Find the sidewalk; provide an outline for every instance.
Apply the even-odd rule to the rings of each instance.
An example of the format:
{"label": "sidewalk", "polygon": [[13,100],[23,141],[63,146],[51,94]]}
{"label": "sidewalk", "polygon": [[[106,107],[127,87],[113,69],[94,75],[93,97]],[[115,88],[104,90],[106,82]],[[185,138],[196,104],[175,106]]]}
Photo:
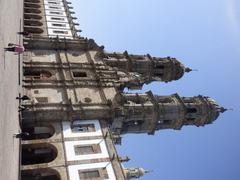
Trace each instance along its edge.
{"label": "sidewalk", "polygon": [[[0,0],[0,9],[1,7],[0,16],[0,75],[0,180],[17,180],[19,171],[19,140],[14,138],[13,139],[13,134],[19,131],[18,108],[18,101],[15,99],[21,91],[21,86],[19,85],[18,70],[18,62],[19,56],[14,54],[10,52],[4,52],[3,48],[10,42],[18,44],[19,42],[19,37],[16,32],[20,31],[21,24],[23,12],[23,0]],[[22,36],[20,41],[22,44]]]}

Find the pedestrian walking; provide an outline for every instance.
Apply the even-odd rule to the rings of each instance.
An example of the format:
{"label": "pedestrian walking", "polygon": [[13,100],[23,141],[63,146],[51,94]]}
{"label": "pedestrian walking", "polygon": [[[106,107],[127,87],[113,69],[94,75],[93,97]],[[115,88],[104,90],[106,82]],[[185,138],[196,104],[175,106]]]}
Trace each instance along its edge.
{"label": "pedestrian walking", "polygon": [[4,48],[5,51],[16,52],[18,54],[20,54],[24,52],[25,50],[24,46],[16,44],[10,43],[9,43],[7,48]]}

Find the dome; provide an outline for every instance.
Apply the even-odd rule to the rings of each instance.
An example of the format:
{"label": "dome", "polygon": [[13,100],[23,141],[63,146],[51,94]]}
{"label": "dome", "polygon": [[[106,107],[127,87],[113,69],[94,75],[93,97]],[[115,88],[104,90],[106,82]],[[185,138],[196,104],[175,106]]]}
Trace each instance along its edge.
{"label": "dome", "polygon": [[184,65],[174,58],[172,58],[172,65],[173,63],[172,68],[172,73],[173,77],[172,78],[173,80],[177,80],[183,77],[185,70],[185,69]]}
{"label": "dome", "polygon": [[146,170],[142,168],[139,168],[139,175],[140,177],[144,175],[146,172]]}
{"label": "dome", "polygon": [[174,80],[178,80],[178,79],[182,78],[185,72],[190,72],[191,70],[190,68],[186,68],[182,63],[175,58],[167,57],[166,60],[168,60],[164,63],[166,63],[168,68],[165,70],[164,75],[165,73],[165,77],[164,81],[166,82]]}
{"label": "dome", "polygon": [[206,124],[207,123],[211,123],[217,119],[220,113],[222,113],[226,111],[226,109],[222,107],[219,106],[217,102],[213,99],[208,97],[203,97],[205,100],[207,106],[208,116]]}

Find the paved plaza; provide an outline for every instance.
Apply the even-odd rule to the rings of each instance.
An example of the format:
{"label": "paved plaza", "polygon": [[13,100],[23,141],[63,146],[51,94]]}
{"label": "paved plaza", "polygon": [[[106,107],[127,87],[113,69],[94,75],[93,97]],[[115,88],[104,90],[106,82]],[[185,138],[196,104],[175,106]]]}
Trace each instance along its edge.
{"label": "paved plaza", "polygon": [[[19,132],[18,104],[18,101],[15,99],[21,91],[21,85],[19,85],[19,69],[18,64],[19,56],[11,52],[4,52],[3,48],[7,46],[8,42],[19,44],[19,37],[16,33],[20,30],[23,12],[23,0],[0,0],[0,9],[1,7],[0,16],[0,75],[0,180],[17,180],[19,175],[19,139],[13,138],[13,134]],[[22,44],[22,37],[20,37],[20,41]]]}

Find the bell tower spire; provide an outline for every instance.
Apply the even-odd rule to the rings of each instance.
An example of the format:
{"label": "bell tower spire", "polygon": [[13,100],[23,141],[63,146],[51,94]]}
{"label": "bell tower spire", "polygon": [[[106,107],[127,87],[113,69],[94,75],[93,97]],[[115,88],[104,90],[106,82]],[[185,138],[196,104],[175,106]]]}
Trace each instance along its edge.
{"label": "bell tower spire", "polygon": [[182,63],[175,58],[168,57],[160,58],[150,56],[149,54],[145,55],[134,55],[130,54],[126,51],[123,53],[104,53],[104,58],[103,59],[106,64],[118,70],[118,71],[122,71],[126,73],[136,73],[140,75],[145,81],[144,83],[149,83],[153,81],[157,81],[168,82],[179,79],[183,76],[185,72],[190,72],[191,70],[190,68],[186,68]]}
{"label": "bell tower spire", "polygon": [[226,110],[221,107],[212,99],[201,95],[192,97],[180,97],[177,93],[169,96],[157,96],[153,95],[151,91],[144,94],[122,94],[121,100],[122,108],[116,108],[116,117],[113,122],[112,127],[113,131],[121,134],[130,133],[143,133],[154,134],[155,130],[168,129],[174,129],[179,130],[182,126],[187,125],[203,126],[211,123],[218,118],[219,114],[224,112]]}

